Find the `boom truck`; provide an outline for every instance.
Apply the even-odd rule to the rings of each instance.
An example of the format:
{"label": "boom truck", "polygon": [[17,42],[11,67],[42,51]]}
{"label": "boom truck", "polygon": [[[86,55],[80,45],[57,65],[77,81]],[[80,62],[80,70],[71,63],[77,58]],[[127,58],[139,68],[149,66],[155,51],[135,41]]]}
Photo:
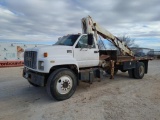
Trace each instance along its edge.
{"label": "boom truck", "polygon": [[[30,84],[36,87],[45,86],[49,95],[57,100],[64,100],[69,98],[73,95],[80,80],[90,83],[94,82],[97,78],[101,79],[104,71],[110,74],[110,78],[113,79],[115,74],[119,69],[123,72],[128,71],[129,77],[137,79],[142,79],[144,75],[148,70],[148,61],[152,58],[144,57],[135,57],[131,49],[123,42],[102,27],[89,16],[82,18],[81,22],[82,26],[82,34],[71,34],[63,37],[59,40],[52,46],[46,46],[33,48],[25,50],[24,57],[24,62],[23,77],[27,79]],[[104,39],[108,40],[114,44],[119,50],[100,50],[97,43],[98,35],[102,36]]]}

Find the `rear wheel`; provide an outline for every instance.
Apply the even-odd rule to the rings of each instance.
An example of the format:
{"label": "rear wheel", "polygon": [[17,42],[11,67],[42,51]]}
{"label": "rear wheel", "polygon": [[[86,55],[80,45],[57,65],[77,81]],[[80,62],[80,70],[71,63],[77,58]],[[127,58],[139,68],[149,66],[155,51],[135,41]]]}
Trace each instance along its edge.
{"label": "rear wheel", "polygon": [[136,68],[134,70],[134,74],[136,79],[142,79],[144,77],[145,71],[145,66],[143,62],[138,62]]}
{"label": "rear wheel", "polygon": [[145,66],[143,62],[138,62],[136,66],[136,68],[130,69],[128,71],[129,77],[138,79],[142,79],[144,77],[145,71]]}
{"label": "rear wheel", "polygon": [[51,97],[56,99],[57,100],[64,100],[70,98],[74,93],[76,89],[77,85],[77,79],[74,73],[70,70],[65,68],[61,68],[61,69],[54,71],[49,77],[47,83],[47,91],[48,93]]}

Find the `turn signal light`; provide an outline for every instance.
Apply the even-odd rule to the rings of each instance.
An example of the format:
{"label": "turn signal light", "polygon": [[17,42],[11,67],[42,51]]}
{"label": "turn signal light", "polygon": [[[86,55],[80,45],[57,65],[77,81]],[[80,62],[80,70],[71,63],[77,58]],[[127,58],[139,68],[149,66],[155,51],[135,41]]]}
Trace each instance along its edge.
{"label": "turn signal light", "polygon": [[44,54],[44,57],[48,57],[48,53],[46,51]]}

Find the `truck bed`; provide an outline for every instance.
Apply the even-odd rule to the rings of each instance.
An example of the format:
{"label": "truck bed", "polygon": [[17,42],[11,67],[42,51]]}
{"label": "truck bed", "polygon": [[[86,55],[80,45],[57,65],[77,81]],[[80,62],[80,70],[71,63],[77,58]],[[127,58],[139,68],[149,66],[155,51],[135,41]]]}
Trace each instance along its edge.
{"label": "truck bed", "polygon": [[100,59],[103,59],[109,61],[110,60],[114,60],[114,61],[119,63],[119,62],[134,61],[151,60],[154,58],[149,56],[138,57],[134,56],[135,57],[129,56],[125,56],[119,55],[119,54],[118,50],[101,50],[99,51],[100,57]]}

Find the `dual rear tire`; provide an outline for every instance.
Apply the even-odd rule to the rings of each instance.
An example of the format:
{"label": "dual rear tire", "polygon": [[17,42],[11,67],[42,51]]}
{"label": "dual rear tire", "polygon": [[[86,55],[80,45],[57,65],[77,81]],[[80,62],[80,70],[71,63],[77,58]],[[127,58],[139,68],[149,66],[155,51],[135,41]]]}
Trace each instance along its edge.
{"label": "dual rear tire", "polygon": [[145,66],[143,62],[138,62],[136,66],[137,67],[129,70],[128,71],[129,77],[138,79],[142,79],[144,77],[145,71]]}
{"label": "dual rear tire", "polygon": [[[111,70],[107,69],[105,72],[110,75],[111,75]],[[114,74],[115,76],[118,72],[118,69],[114,69]]]}

